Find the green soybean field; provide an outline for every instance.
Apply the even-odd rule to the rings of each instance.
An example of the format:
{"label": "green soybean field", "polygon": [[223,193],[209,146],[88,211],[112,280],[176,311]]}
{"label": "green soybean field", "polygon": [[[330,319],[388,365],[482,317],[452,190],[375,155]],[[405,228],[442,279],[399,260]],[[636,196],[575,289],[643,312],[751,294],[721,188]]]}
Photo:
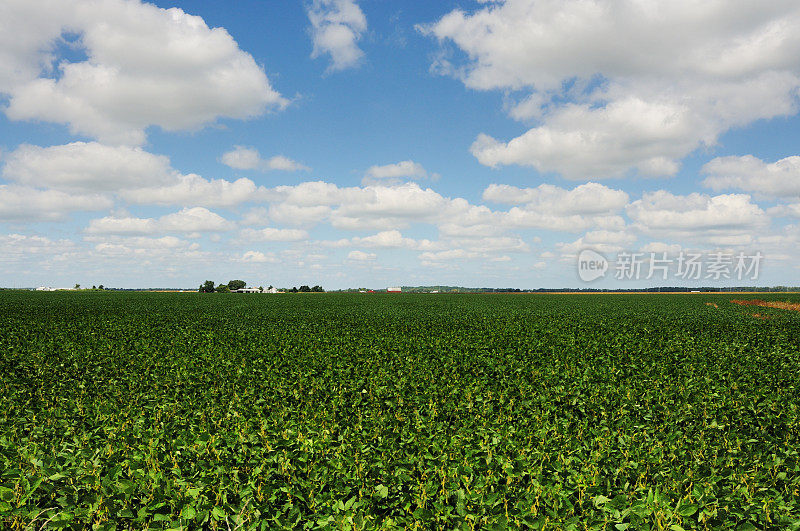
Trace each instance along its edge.
{"label": "green soybean field", "polygon": [[[564,529],[579,530],[800,529],[800,311],[733,304],[742,294],[523,294],[519,295],[331,294],[241,295],[237,294],[3,291],[0,302],[0,529]],[[799,295],[775,294],[756,297],[791,304],[800,302]]]}

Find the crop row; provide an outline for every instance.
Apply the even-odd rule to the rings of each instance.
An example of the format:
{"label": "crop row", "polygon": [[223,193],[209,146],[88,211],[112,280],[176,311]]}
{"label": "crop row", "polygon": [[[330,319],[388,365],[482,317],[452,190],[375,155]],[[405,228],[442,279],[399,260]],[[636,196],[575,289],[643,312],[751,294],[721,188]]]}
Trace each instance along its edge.
{"label": "crop row", "polygon": [[769,319],[758,319],[723,296],[665,295],[320,296],[223,298],[196,294],[126,294],[104,293],[4,293],[0,303],[0,389],[6,405],[0,413],[0,521],[2,527],[127,528],[420,528],[465,529],[525,526],[534,529],[800,529],[800,396],[796,382],[800,360],[798,314],[768,307]]}

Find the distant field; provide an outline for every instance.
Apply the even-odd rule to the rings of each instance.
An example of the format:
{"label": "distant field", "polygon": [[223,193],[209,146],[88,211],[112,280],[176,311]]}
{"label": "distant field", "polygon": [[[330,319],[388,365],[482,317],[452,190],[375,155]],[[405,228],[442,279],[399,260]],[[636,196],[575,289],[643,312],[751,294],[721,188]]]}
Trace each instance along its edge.
{"label": "distant field", "polygon": [[800,311],[730,302],[745,299],[798,304],[798,294],[730,294],[414,295],[252,295],[74,292],[1,292],[0,301],[0,523],[2,529],[68,528],[355,529],[390,528],[492,529],[506,526],[536,529],[799,529],[800,523]]}

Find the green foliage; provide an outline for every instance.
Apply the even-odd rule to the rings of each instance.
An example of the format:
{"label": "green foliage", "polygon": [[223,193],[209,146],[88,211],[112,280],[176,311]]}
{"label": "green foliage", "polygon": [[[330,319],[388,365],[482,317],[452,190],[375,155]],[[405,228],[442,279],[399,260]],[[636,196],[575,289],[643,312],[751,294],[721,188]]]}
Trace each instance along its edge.
{"label": "green foliage", "polygon": [[245,288],[246,286],[246,282],[242,280],[230,280],[227,285],[227,286],[231,291]]}
{"label": "green foliage", "polygon": [[314,297],[204,297],[194,294],[85,292],[7,292],[0,300],[0,468],[0,529],[122,529],[359,529],[388,528],[448,529],[499,528],[641,530],[800,529],[800,394],[798,390],[800,313],[759,307],[766,320],[752,317],[752,309],[727,303],[728,295],[329,295]]}
{"label": "green foliage", "polygon": [[207,280],[199,287],[199,292],[204,293],[213,293],[215,290],[214,282],[211,280]]}
{"label": "green foliage", "polygon": [[221,293],[229,293],[230,291],[229,287],[225,284],[219,284],[215,289],[216,292]]}

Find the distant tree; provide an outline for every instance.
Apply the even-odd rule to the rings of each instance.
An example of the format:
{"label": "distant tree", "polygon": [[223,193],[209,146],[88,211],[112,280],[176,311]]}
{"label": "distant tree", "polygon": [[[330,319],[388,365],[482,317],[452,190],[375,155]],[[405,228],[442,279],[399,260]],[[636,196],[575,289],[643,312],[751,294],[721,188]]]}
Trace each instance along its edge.
{"label": "distant tree", "polygon": [[324,290],[321,286],[317,285],[311,288],[311,291],[314,292],[324,292]]}
{"label": "distant tree", "polygon": [[259,288],[258,288],[260,292],[263,292],[264,290],[263,286],[259,286]]}
{"label": "distant tree", "polygon": [[273,286],[271,285],[269,285],[268,290],[274,289],[273,288]]}
{"label": "distant tree", "polygon": [[211,280],[207,280],[199,287],[199,292],[204,293],[212,293],[215,291],[214,282]]}
{"label": "distant tree", "polygon": [[93,284],[92,289],[95,290],[97,289],[96,285],[94,285]]}
{"label": "distant tree", "polygon": [[302,285],[299,289],[300,292],[305,292],[303,293],[310,292],[311,292],[311,288],[307,285]]}
{"label": "distant tree", "polygon": [[221,293],[229,293],[230,291],[229,287],[227,285],[223,284],[219,284],[216,288],[216,292]]}
{"label": "distant tree", "polygon": [[242,280],[230,280],[227,285],[227,286],[231,291],[245,288],[246,286],[246,282]]}
{"label": "distant tree", "polygon": [[98,288],[99,290],[103,290],[105,289],[103,284],[99,285]]}
{"label": "distant tree", "polygon": [[297,287],[292,287],[289,291],[293,293],[297,293],[298,291]]}
{"label": "distant tree", "polygon": [[80,289],[80,284],[76,283],[74,287],[74,289]]}

